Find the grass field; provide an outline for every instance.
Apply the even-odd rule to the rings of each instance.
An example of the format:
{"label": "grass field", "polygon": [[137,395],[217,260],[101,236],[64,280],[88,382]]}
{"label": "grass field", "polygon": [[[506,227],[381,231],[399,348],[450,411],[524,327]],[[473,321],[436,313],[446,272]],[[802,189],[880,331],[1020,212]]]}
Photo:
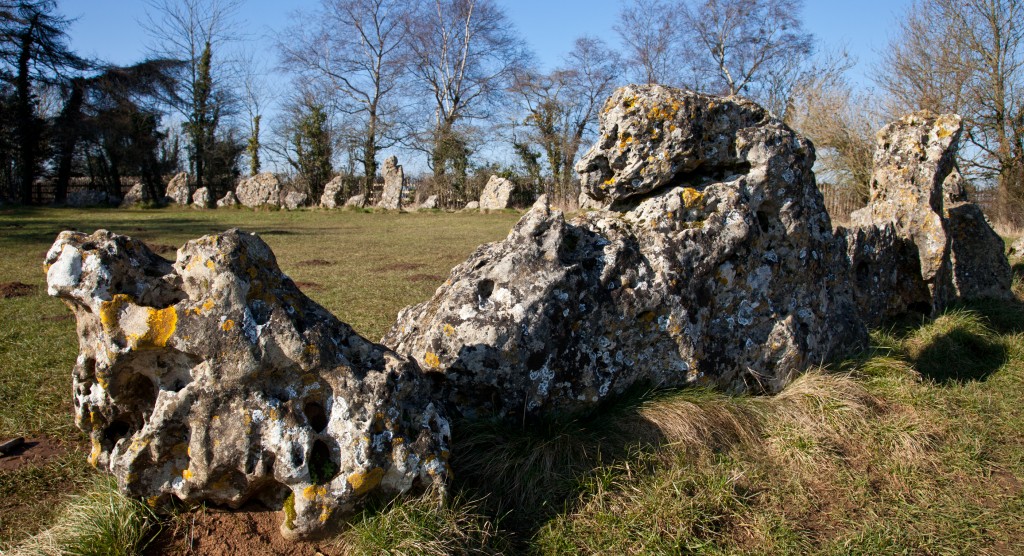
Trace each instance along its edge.
{"label": "grass field", "polygon": [[[1024,545],[1024,303],[981,303],[952,309],[934,321],[907,323],[873,332],[870,352],[806,375],[775,397],[728,397],[704,389],[634,394],[589,421],[552,420],[527,430],[484,422],[455,424],[452,494],[441,502],[431,495],[370,508],[352,520],[352,527],[327,543],[325,553],[382,554],[518,553],[555,554],[1021,554]],[[281,266],[307,294],[372,339],[379,339],[401,307],[427,298],[448,273],[480,243],[502,238],[519,217],[515,214],[300,212],[0,209],[0,283],[20,282],[37,287],[26,296],[0,299],[0,437],[43,437],[70,447],[41,464],[0,471],[0,549],[16,548],[11,552],[132,553],[179,516],[153,516],[112,492],[110,484],[89,468],[79,447],[84,438],[72,425],[69,374],[77,352],[74,324],[62,304],[45,296],[41,258],[59,230],[105,228],[141,238],[169,256],[185,240],[233,227],[259,232],[275,250]],[[95,525],[84,530],[63,513]]]}

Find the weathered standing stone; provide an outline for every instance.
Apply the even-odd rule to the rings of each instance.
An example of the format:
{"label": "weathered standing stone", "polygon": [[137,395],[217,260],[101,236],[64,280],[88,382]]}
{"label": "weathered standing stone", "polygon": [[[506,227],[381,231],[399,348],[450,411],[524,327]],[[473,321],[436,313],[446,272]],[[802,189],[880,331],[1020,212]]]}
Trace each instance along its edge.
{"label": "weathered standing stone", "polygon": [[479,202],[479,208],[485,210],[501,210],[509,208],[509,201],[512,194],[515,189],[515,185],[509,180],[492,174],[482,192]]}
{"label": "weathered standing stone", "polygon": [[404,171],[402,166],[398,165],[398,161],[396,156],[391,156],[386,159],[383,166],[384,187],[382,193],[381,198],[377,206],[384,209],[397,210],[402,208],[402,200],[404,181]]}
{"label": "weathered standing stone", "polygon": [[351,196],[345,203],[345,207],[364,207],[366,199],[364,195],[359,194]]}
{"label": "weathered standing stone", "polygon": [[274,174],[269,172],[265,172],[241,180],[236,187],[235,192],[240,204],[250,208],[254,208],[266,205],[273,206],[280,206],[281,202],[282,190],[280,182]]}
{"label": "weathered standing stone", "polygon": [[296,191],[289,191],[285,197],[283,203],[284,207],[288,210],[296,210],[305,205],[308,199],[308,194]]}
{"label": "weathered standing stone", "polygon": [[201,208],[206,208],[210,206],[212,196],[208,187],[202,187],[195,191],[192,197],[193,205]]}
{"label": "weathered standing stone", "polygon": [[171,495],[188,502],[207,501],[237,507],[253,498],[285,511],[281,532],[290,538],[321,534],[373,493],[391,495],[445,481],[449,426],[427,380],[413,362],[365,339],[301,293],[279,269],[270,248],[256,236],[235,230],[189,242],[179,250],[174,265],[149,251],[142,242],[101,230],[91,235],[63,231],[46,256],[48,293],[64,300],[77,317],[81,350],[73,374],[76,424],[92,437],[91,463],[114,474],[122,491],[155,502]]}
{"label": "weathered standing stone", "polygon": [[[382,342],[446,377],[447,399],[464,416],[494,415],[515,420],[547,413],[583,411],[638,384],[665,386],[712,385],[735,391],[778,391],[803,370],[863,344],[866,336],[848,287],[848,263],[832,229],[812,172],[814,156],[812,145],[754,103],[738,98],[719,98],[658,86],[631,86],[617,90],[602,111],[599,141],[577,166],[584,184],[610,209],[584,213],[568,222],[541,198],[503,241],[483,246],[453,271],[431,300],[404,310]],[[625,162],[651,160],[649,166]]]}
{"label": "weathered standing stone", "polygon": [[179,205],[186,205],[190,203],[192,196],[192,192],[191,185],[188,174],[184,172],[180,172],[173,177],[169,181],[165,191],[167,197],[173,202]]}
{"label": "weathered standing stone", "polygon": [[221,199],[217,201],[217,207],[219,208],[235,206],[239,204],[237,197],[233,191],[229,190]]}
{"label": "weathered standing stone", "polygon": [[337,208],[343,205],[342,196],[344,192],[344,181],[341,175],[336,176],[326,184],[320,200],[320,205],[325,208],[332,209]]}
{"label": "weathered standing stone", "polygon": [[147,203],[151,201],[148,191],[141,182],[136,182],[125,195],[120,204],[120,208],[128,208]]}
{"label": "weathered standing stone", "polygon": [[438,208],[438,195],[431,195],[420,205],[419,209],[434,209]]}
{"label": "weathered standing stone", "polygon": [[478,210],[480,209],[480,205],[478,201],[471,201],[466,204],[466,205],[463,210],[472,211]]}
{"label": "weathered standing stone", "polygon": [[[873,326],[910,310],[933,316],[954,300],[981,297],[1005,298],[1010,295],[1010,269],[1003,253],[1003,243],[989,225],[978,207],[967,202],[963,179],[956,167],[955,157],[962,128],[961,118],[955,114],[937,115],[923,111],[905,117],[884,127],[877,135],[869,205],[851,215],[852,229],[837,231],[847,241],[851,265],[857,278],[854,282],[858,304],[867,323]],[[918,275],[913,272],[907,258],[915,259]]]}

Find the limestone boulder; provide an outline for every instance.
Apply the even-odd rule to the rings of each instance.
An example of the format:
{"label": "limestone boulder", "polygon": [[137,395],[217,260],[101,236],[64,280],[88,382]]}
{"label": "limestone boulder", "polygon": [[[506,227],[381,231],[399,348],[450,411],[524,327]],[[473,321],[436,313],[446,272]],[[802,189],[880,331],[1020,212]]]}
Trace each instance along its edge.
{"label": "limestone boulder", "polygon": [[320,200],[320,205],[325,208],[332,209],[341,207],[344,203],[342,195],[344,194],[344,181],[341,175],[335,177],[326,184]]}
{"label": "limestone boulder", "polygon": [[308,194],[296,191],[290,191],[284,196],[283,205],[287,210],[297,210],[302,207],[305,206],[308,200]]}
{"label": "limestone boulder", "polygon": [[206,501],[236,507],[254,499],[283,510],[281,532],[289,538],[322,535],[372,496],[389,496],[445,482],[450,428],[429,379],[408,359],[363,338],[307,297],[279,269],[271,249],[256,235],[234,230],[188,242],[178,252],[174,264],[152,253],[142,242],[101,230],[93,234],[61,232],[45,259],[48,293],[63,300],[76,315],[80,352],[73,373],[75,423],[92,438],[91,463],[114,474],[123,492],[157,503],[172,496],[188,502]]}
{"label": "limestone boulder", "polygon": [[256,208],[262,206],[281,206],[282,189],[280,181],[273,173],[265,172],[241,180],[236,187],[235,193],[240,203],[248,208]]}
{"label": "limestone boulder", "polygon": [[171,201],[179,205],[186,205],[190,203],[192,196],[192,192],[191,185],[188,174],[184,172],[180,172],[171,178],[165,190],[166,197]]}
{"label": "limestone boulder", "polygon": [[200,208],[206,208],[211,206],[212,195],[208,187],[203,187],[196,190],[193,195],[192,198],[193,205]]}
{"label": "limestone boulder", "polygon": [[123,197],[120,204],[120,208],[129,208],[151,202],[151,199],[148,191],[141,182],[136,182]]}
{"label": "limestone boulder", "polygon": [[466,204],[466,205],[463,210],[470,211],[475,211],[480,209],[480,203],[477,201],[471,201]]}
{"label": "limestone boulder", "polygon": [[419,208],[426,210],[434,209],[438,208],[438,195],[431,195],[421,204]]}
{"label": "limestone boulder", "polygon": [[[963,178],[956,166],[956,154],[962,129],[962,119],[956,114],[938,115],[922,110],[883,127],[877,134],[869,204],[851,215],[851,230],[838,229],[838,234],[845,236],[854,272],[872,276],[873,287],[861,290],[862,280],[856,280],[858,302],[869,325],[875,325],[910,310],[934,316],[954,300],[984,297],[1009,298],[1010,269],[1003,251],[1003,244],[977,206],[968,202]],[[918,283],[912,284],[914,274],[899,273],[899,277],[892,273],[892,259],[914,258],[919,268]],[[882,230],[891,226],[898,241]],[[920,298],[922,286],[928,290],[928,297]],[[901,263],[895,266],[907,271],[909,267]]]}
{"label": "limestone boulder", "polygon": [[360,194],[351,196],[346,202],[344,206],[349,207],[362,207],[366,204],[366,200],[365,195]]}
{"label": "limestone boulder", "polygon": [[1012,243],[1009,249],[1009,256],[1015,258],[1024,258],[1024,235],[1016,240]]}
{"label": "limestone boulder", "polygon": [[[753,103],[737,98],[720,98],[659,86],[629,86],[615,92],[602,114],[600,139],[578,164],[586,195],[605,209],[583,213],[570,220],[540,199],[503,241],[482,246],[454,271],[429,301],[405,309],[381,342],[445,377],[446,399],[462,416],[495,416],[516,421],[546,414],[589,411],[605,400],[641,384],[664,386],[705,385],[732,391],[776,392],[807,368],[864,345],[866,334],[850,291],[848,260],[836,239],[813,176],[814,151],[810,143]],[[628,162],[634,160],[650,161],[652,169]],[[661,161],[678,170],[670,176]]]}
{"label": "limestone boulder", "polygon": [[377,205],[380,208],[392,210],[397,210],[402,208],[402,201],[404,181],[404,171],[402,166],[398,165],[398,160],[396,156],[392,156],[387,158],[384,162],[382,173],[384,178],[384,186],[380,200]]}
{"label": "limestone boulder", "polygon": [[231,207],[240,204],[234,192],[234,191],[229,190],[222,198],[218,200],[216,204],[218,208]]}
{"label": "limestone boulder", "polygon": [[509,203],[511,196],[515,189],[515,185],[509,180],[492,174],[482,192],[480,197],[479,204],[480,209],[489,210],[502,210],[510,207]]}

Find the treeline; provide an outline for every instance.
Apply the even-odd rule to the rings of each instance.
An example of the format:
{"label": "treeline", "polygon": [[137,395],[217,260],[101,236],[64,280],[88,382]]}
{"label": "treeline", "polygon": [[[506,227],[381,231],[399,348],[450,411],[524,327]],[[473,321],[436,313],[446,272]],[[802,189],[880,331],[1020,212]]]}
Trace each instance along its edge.
{"label": "treeline", "polygon": [[188,170],[196,187],[209,186],[214,200],[233,187],[240,176],[260,172],[269,161],[293,174],[295,186],[316,199],[334,174],[346,175],[352,194],[370,195],[383,151],[419,152],[429,170],[420,192],[439,195],[443,205],[458,206],[475,197],[483,175],[502,172],[525,188],[571,205],[580,191],[572,166],[596,135],[597,115],[613,88],[628,82],[657,83],[753,98],[814,141],[819,153],[819,181],[866,196],[875,131],[885,122],[916,109],[961,113],[967,123],[961,167],[977,186],[996,188],[1001,219],[1016,222],[1024,204],[1024,60],[1020,44],[1024,31],[1024,0],[914,0],[878,64],[870,72],[874,88],[856,88],[847,75],[856,62],[843,49],[826,49],[803,27],[801,0],[625,0],[611,42],[592,36],[579,37],[557,68],[543,71],[499,3],[494,0],[322,0],[276,31],[272,49],[256,50],[255,41],[240,32],[245,11],[243,0],[147,0],[147,27],[153,41],[149,58],[126,68],[80,58],[67,43],[70,21],[57,14],[54,0],[0,0],[0,196],[28,203],[42,178],[53,184],[55,198],[62,200],[72,176],[85,176],[96,186],[117,194],[122,176],[138,176],[156,200],[168,174]]}

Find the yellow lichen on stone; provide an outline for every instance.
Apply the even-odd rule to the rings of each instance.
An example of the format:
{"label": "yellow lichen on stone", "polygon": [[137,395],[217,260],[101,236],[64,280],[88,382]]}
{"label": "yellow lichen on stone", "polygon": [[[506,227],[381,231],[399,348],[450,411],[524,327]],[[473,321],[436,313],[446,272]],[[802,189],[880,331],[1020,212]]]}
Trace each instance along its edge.
{"label": "yellow lichen on stone", "polygon": [[435,369],[440,367],[440,361],[438,356],[433,352],[426,352],[424,359],[424,363],[430,368]]}
{"label": "yellow lichen on stone", "polygon": [[102,447],[98,440],[94,438],[92,440],[92,447],[91,452],[88,458],[88,463],[94,467],[97,466],[99,457],[102,451]]}
{"label": "yellow lichen on stone", "polygon": [[233,329],[235,325],[234,321],[230,319],[226,319],[221,325],[221,327],[223,331],[227,332]]}
{"label": "yellow lichen on stone", "polygon": [[322,498],[326,496],[327,492],[327,487],[322,485],[310,485],[303,490],[303,497],[307,500],[312,501],[319,497]]}
{"label": "yellow lichen on stone", "polygon": [[194,477],[193,473],[188,469],[186,469],[182,471],[182,477],[186,480],[190,480]]}
{"label": "yellow lichen on stone", "polygon": [[293,491],[285,501],[283,505],[283,510],[285,514],[285,520],[284,524],[287,529],[294,529],[294,521],[296,517],[295,504],[295,495]]}
{"label": "yellow lichen on stone", "polygon": [[163,309],[157,309],[147,308],[147,331],[140,335],[132,335],[129,339],[135,347],[140,349],[165,347],[170,338],[176,329],[177,321],[177,312],[174,306]]}
{"label": "yellow lichen on stone", "polygon": [[102,301],[100,308],[100,320],[103,327],[104,331],[110,334],[117,329],[119,320],[119,315],[122,308],[126,305],[134,302],[133,298],[126,294],[115,294],[110,301]]}
{"label": "yellow lichen on stone", "polygon": [[688,209],[693,209],[703,205],[704,194],[693,188],[687,187],[682,190],[681,199],[684,206]]}
{"label": "yellow lichen on stone", "polygon": [[207,268],[211,270],[215,270],[215,263],[211,260],[207,260],[206,263]]}
{"label": "yellow lichen on stone", "polygon": [[454,335],[455,331],[454,327],[450,324],[445,324],[443,328],[444,334],[448,336],[450,336]]}
{"label": "yellow lichen on stone", "polygon": [[376,488],[380,483],[385,473],[382,468],[376,467],[366,472],[355,472],[348,476],[347,481],[356,496],[362,495]]}

